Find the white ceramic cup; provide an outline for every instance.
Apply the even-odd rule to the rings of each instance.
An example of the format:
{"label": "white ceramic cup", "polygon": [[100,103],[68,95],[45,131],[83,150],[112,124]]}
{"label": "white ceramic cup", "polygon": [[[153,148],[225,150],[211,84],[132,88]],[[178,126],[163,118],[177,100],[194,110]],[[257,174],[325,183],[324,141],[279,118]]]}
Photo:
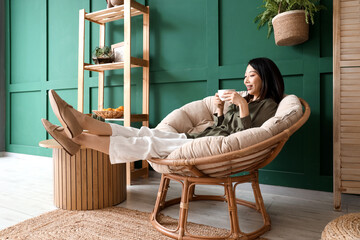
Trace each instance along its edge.
{"label": "white ceramic cup", "polygon": [[220,99],[223,101],[224,101],[223,94],[226,92],[233,92],[237,90],[233,89],[220,89],[222,90],[218,90],[218,94]]}

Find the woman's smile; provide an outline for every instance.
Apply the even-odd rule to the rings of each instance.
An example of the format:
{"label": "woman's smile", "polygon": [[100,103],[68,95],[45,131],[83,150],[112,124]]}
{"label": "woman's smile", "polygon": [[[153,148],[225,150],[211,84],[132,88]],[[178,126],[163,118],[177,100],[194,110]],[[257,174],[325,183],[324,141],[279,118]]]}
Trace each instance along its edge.
{"label": "woman's smile", "polygon": [[251,91],[251,90],[253,86],[254,85],[246,85],[247,91]]}

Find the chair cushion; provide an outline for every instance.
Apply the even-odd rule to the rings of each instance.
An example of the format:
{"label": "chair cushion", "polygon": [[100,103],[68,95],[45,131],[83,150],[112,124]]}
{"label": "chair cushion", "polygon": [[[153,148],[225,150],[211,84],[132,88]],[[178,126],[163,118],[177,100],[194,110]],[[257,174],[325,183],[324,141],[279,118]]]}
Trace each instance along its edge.
{"label": "chair cushion", "polygon": [[207,98],[189,103],[180,108],[173,111],[169,114],[160,122],[156,128],[163,131],[170,132],[186,133],[201,132],[209,126],[213,125],[213,110],[210,105],[211,103],[211,97],[207,97]]}
{"label": "chair cushion", "polygon": [[[200,132],[204,130],[208,127],[213,125],[214,121],[213,114],[216,110],[213,103],[213,96],[209,96],[201,100],[195,101],[187,104],[180,108],[175,110],[170,113],[160,122],[156,128],[160,130],[169,132],[188,133]],[[228,108],[230,104],[225,101],[224,114]],[[248,93],[245,91],[237,92],[243,96],[244,96]]]}
{"label": "chair cushion", "polygon": [[[252,128],[226,136],[214,136],[199,138],[184,145],[170,154],[167,159],[189,159],[217,155],[243,149],[250,146],[263,141],[283,131],[295,123],[303,115],[302,106],[298,98],[294,95],[286,95],[280,103],[274,117],[270,118],[260,127]],[[213,97],[208,97],[201,100],[189,103],[179,109],[175,110],[166,117],[156,128],[160,130],[174,132],[198,132],[202,131],[207,127],[213,125],[213,118],[212,114],[215,110],[213,102]],[[157,171],[163,173],[171,173],[181,171],[183,167],[171,167],[154,164],[151,166]],[[214,163],[214,167],[219,165]],[[201,166],[197,167],[201,170]]]}
{"label": "chair cushion", "polygon": [[271,118],[264,123],[261,127],[262,128],[270,132],[273,136],[279,133],[293,125],[294,123],[300,119],[303,113],[302,108],[302,106],[298,98],[294,95],[289,95],[285,97],[284,97],[282,101],[280,102],[277,110],[274,117]]}

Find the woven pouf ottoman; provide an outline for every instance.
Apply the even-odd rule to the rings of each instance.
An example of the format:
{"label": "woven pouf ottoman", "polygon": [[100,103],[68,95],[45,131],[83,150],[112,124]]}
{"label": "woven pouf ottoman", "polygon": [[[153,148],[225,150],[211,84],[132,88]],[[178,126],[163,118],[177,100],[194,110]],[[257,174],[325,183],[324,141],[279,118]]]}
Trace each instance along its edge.
{"label": "woven pouf ottoman", "polygon": [[328,223],[324,229],[321,236],[321,240],[360,240],[360,213],[351,213],[339,217]]}

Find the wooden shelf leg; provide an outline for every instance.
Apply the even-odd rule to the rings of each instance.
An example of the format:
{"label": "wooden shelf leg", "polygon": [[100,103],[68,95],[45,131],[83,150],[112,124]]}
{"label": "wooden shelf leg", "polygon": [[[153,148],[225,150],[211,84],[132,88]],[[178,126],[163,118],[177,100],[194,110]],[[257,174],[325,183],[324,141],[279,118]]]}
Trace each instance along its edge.
{"label": "wooden shelf leg", "polygon": [[127,162],[126,165],[126,182],[129,187],[131,184],[131,163]]}
{"label": "wooden shelf leg", "polygon": [[125,0],[124,3],[124,126],[130,126],[131,124],[131,7],[131,0]]}
{"label": "wooden shelf leg", "polygon": [[142,160],[142,169],[146,169],[145,174],[143,176],[144,178],[148,178],[149,174],[149,165],[147,161],[146,160]]}
{"label": "wooden shelf leg", "polygon": [[[98,110],[102,110],[104,107],[104,79],[105,75],[104,71],[100,72],[99,71],[98,78],[99,83],[98,90]],[[100,24],[100,32],[99,47],[101,48],[105,46],[105,24]]]}
{"label": "wooden shelf leg", "polygon": [[[147,61],[148,61],[148,65],[147,67],[143,67],[143,114],[149,114],[149,18],[149,14],[144,14],[143,17],[143,59]],[[149,126],[149,121],[144,121],[142,126]]]}
{"label": "wooden shelf leg", "polygon": [[[148,65],[145,67],[143,67],[143,114],[149,114],[149,61],[149,22],[149,7],[147,7],[148,9],[148,14],[144,14],[143,17],[143,59],[147,61]],[[142,169],[146,169],[145,173],[143,176],[144,178],[148,178],[149,172],[149,165],[147,161],[143,159],[142,164]],[[149,118],[147,121],[143,121],[143,126],[145,126],[149,127]]]}
{"label": "wooden shelf leg", "polygon": [[85,31],[85,10],[83,9],[79,11],[79,39],[78,60],[78,105],[77,107],[78,111],[83,112],[84,104],[84,51]]}

